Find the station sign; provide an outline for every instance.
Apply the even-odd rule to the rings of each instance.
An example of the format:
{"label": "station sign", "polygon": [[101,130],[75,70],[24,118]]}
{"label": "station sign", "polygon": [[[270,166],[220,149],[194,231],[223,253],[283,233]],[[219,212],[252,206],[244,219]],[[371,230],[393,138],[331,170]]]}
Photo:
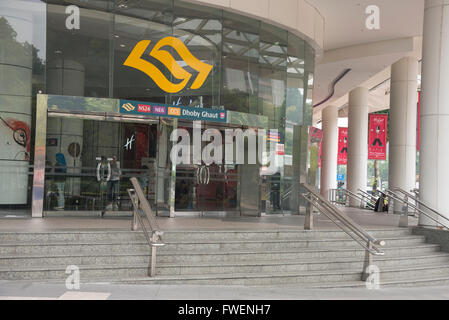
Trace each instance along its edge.
{"label": "station sign", "polygon": [[126,114],[141,115],[163,117],[183,119],[195,121],[201,121],[218,122],[227,123],[227,110],[218,110],[214,109],[169,105],[165,104],[144,102],[125,100],[120,100],[120,114]]}

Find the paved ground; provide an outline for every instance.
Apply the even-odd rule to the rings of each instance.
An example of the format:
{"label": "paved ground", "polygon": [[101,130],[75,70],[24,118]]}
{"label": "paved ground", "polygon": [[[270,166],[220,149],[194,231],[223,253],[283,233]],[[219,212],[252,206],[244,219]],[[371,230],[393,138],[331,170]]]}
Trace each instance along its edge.
{"label": "paved ground", "polygon": [[[214,230],[219,229],[223,230],[230,229],[302,229],[304,224],[304,216],[275,216],[249,217],[228,216],[230,217],[206,216],[202,217],[196,216],[192,216],[188,217],[184,216],[178,217],[172,219],[164,217],[157,217],[159,225],[162,230],[190,230],[195,229]],[[32,219],[27,216],[18,217],[4,216],[0,220],[0,231],[37,231],[72,229],[129,229],[131,224],[131,217],[117,218],[93,218],[59,217],[37,218]],[[354,208],[341,208],[346,214],[363,227],[373,227],[377,228],[388,227],[398,227],[399,215],[376,213],[371,211]],[[336,227],[323,214],[314,216],[314,225],[316,229],[331,229]],[[416,225],[417,219],[410,218],[410,225]]]}
{"label": "paved ground", "polygon": [[0,300],[13,299],[31,299],[35,300],[50,299],[85,299],[104,300],[108,299],[159,300],[337,300],[378,300],[382,299],[391,300],[449,300],[449,287],[393,288],[373,290],[363,289],[303,289],[295,287],[255,287],[233,286],[194,286],[142,285],[113,285],[103,284],[81,285],[79,290],[70,291],[65,288],[65,284],[45,284],[25,282],[0,281]]}

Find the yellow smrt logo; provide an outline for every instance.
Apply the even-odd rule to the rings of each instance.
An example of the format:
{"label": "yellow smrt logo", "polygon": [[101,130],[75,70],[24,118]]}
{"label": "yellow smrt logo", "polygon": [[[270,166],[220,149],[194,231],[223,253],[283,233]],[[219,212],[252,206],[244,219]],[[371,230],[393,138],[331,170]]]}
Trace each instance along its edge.
{"label": "yellow smrt logo", "polygon": [[137,43],[125,62],[124,65],[137,69],[143,72],[153,79],[156,84],[163,90],[168,93],[177,93],[185,88],[192,76],[191,74],[181,67],[169,52],[160,49],[165,46],[169,46],[176,50],[176,51],[186,64],[198,72],[197,76],[190,88],[193,89],[199,89],[204,83],[212,69],[214,67],[197,59],[188,49],[181,40],[174,37],[166,37],[157,42],[149,55],[161,62],[173,75],[176,78],[182,80],[180,83],[173,83],[153,64],[141,58],[143,54],[150,44],[151,40],[143,40]]}
{"label": "yellow smrt logo", "polygon": [[127,104],[123,104],[122,107],[124,109],[129,112],[133,111],[134,109],[135,111],[135,107],[130,103],[125,103]]}

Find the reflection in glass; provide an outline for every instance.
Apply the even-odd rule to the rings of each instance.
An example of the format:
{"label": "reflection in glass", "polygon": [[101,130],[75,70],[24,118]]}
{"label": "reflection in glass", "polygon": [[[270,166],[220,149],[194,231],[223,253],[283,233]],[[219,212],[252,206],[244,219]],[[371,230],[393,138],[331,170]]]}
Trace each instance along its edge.
{"label": "reflection in glass", "polygon": [[[131,204],[126,190],[133,187],[128,179],[137,176],[150,203],[156,203],[156,161],[158,137],[157,132],[157,125],[72,119],[68,118],[52,118],[56,121],[48,121],[47,137],[45,196],[44,211],[57,211],[62,210],[75,212],[98,211],[131,211]],[[62,129],[54,133],[54,123],[59,123]],[[73,135],[75,131],[80,135]]]}
{"label": "reflection in glass", "polygon": [[247,18],[225,12],[223,19],[223,74],[222,103],[227,110],[243,112],[248,113],[259,114],[258,107],[258,71],[260,22]]}
{"label": "reflection in glass", "polygon": [[0,208],[5,209],[6,214],[23,214],[29,211],[31,204],[31,193],[32,177],[31,164],[34,156],[31,151],[34,145],[34,133],[33,117],[36,91],[44,89],[45,57],[46,52],[45,23],[46,18],[45,9],[45,3],[37,0],[2,0],[0,4],[0,146]]}

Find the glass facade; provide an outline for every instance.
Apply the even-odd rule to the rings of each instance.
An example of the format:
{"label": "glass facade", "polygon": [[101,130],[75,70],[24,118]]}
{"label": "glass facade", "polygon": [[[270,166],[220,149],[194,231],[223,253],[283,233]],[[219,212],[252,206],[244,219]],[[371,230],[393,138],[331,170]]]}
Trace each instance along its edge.
{"label": "glass facade", "polygon": [[[279,130],[279,142],[285,147],[279,172],[260,182],[262,191],[260,198],[267,212],[296,211],[298,204],[296,184],[306,176],[308,132],[304,127],[311,126],[314,60],[314,50],[305,41],[285,30],[251,18],[221,10],[175,0],[118,1],[114,0],[71,1],[53,0],[2,0],[0,6],[0,138],[2,145],[0,160],[0,179],[10,182],[14,187],[1,183],[3,192],[0,198],[0,207],[29,209],[31,205],[32,172],[37,92],[56,95],[135,100],[195,107],[221,109],[262,116],[268,118],[268,128]],[[190,77],[179,91],[168,92],[145,73],[124,64],[140,41],[150,40],[141,58],[155,66],[168,81],[180,86],[182,82],[163,62],[152,55],[152,48],[161,40],[169,37],[179,39],[193,56],[213,67],[201,87],[194,87],[200,72],[182,58],[179,51],[170,46],[162,47]],[[80,167],[74,165],[69,174],[81,174],[83,166],[95,167],[94,158],[104,152],[84,153],[101,146],[86,139],[90,132],[125,132],[125,126],[115,125],[117,130],[105,124],[79,119],[64,120],[48,117],[48,138],[59,141],[61,150],[75,143],[86,148],[81,155],[87,159]],[[203,207],[224,210],[237,207],[238,182],[221,180],[215,183],[216,194],[221,194],[218,205],[203,202]],[[230,174],[236,180],[250,168],[229,168]],[[192,208],[187,199],[176,199],[179,208]],[[185,186],[178,181],[175,188],[192,190],[191,185]],[[225,174],[226,170],[212,168],[217,176]],[[126,137],[121,136],[110,140],[115,142]],[[148,127],[141,130],[151,134],[152,130]],[[202,186],[197,193],[208,193]],[[129,164],[129,169],[136,169]]]}

